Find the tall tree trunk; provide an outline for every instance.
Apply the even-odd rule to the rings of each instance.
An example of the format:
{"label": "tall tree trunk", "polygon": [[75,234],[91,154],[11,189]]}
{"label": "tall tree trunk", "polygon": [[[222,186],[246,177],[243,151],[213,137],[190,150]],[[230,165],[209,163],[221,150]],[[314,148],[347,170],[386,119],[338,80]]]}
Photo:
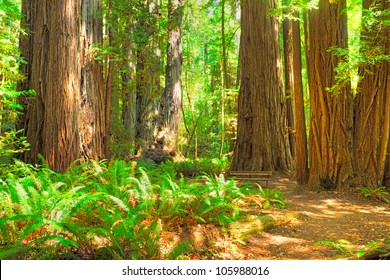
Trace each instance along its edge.
{"label": "tall tree trunk", "polygon": [[136,90],[137,94],[136,103],[136,148],[138,155],[143,151],[148,150],[153,144],[155,140],[157,131],[156,126],[156,113],[160,96],[160,54],[161,50],[158,41],[158,32],[157,19],[159,12],[159,8],[154,1],[147,1],[147,3],[141,4],[141,11],[138,17],[138,22],[136,23],[135,34],[136,42],[137,46],[136,51]]}
{"label": "tall tree trunk", "polygon": [[[302,79],[301,41],[300,34],[300,25],[299,20],[292,20],[286,19],[283,25],[284,33],[285,68],[286,84],[285,82],[286,93],[290,93],[290,98],[287,99],[287,106],[290,99],[293,98],[291,106],[293,109],[288,110],[288,118],[289,126],[293,127],[293,132],[290,131],[290,145],[293,147],[292,154],[295,158],[296,172],[296,179],[299,184],[306,184],[308,177],[308,155],[307,146],[306,123],[304,108],[304,101]],[[293,117],[289,116],[289,111],[293,113]],[[300,15],[296,14],[294,15],[297,17]],[[292,117],[294,121],[291,121]]]}
{"label": "tall tree trunk", "polygon": [[228,85],[227,52],[226,48],[225,27],[225,16],[226,18],[225,9],[225,0],[222,0],[221,7],[222,10],[221,13],[222,20],[221,25],[222,49],[222,54],[221,77],[221,129],[221,133],[220,146],[219,157],[221,158],[223,154],[223,151],[225,139],[225,89],[229,87]]}
{"label": "tall tree trunk", "polygon": [[[105,134],[108,138],[110,134],[111,120],[112,122],[111,115],[111,107],[113,96],[113,88],[115,85],[114,81],[116,65],[115,64],[114,55],[110,54],[107,61],[108,66],[107,69],[107,74],[105,84]],[[114,48],[115,41],[115,37],[112,26],[108,26],[108,34],[109,44],[110,48]],[[105,153],[108,157],[109,154],[109,139],[105,147]],[[113,10],[112,9],[111,1],[109,1],[108,4],[109,11]],[[109,18],[114,18],[111,14]],[[113,21],[115,20],[110,19]]]}
{"label": "tall tree trunk", "polygon": [[[122,97],[123,101],[122,110],[122,118],[124,127],[130,143],[134,143],[135,139],[136,123],[136,104],[137,96],[135,88],[133,81],[135,78],[135,63],[131,60],[133,60],[134,54],[133,50],[128,41],[123,44],[123,53],[125,58],[123,62],[123,69],[121,74],[122,80]],[[128,32],[131,34],[134,32]]]}
{"label": "tall tree trunk", "polygon": [[23,2],[24,12],[27,7],[30,14],[29,37],[31,44],[22,45],[22,52],[29,65],[26,69],[28,79],[24,87],[35,90],[36,96],[28,102],[25,118],[25,132],[28,140],[31,144],[31,150],[25,153],[25,160],[31,162],[37,162],[39,153],[43,155],[50,167],[57,171],[63,171],[76,159],[86,160],[104,158],[104,146],[107,142],[104,133],[104,103],[102,66],[93,58],[92,46],[102,42],[102,20],[98,17],[100,9],[100,1],[94,0],[74,0],[53,2],[48,0],[30,1]]}
{"label": "tall tree trunk", "polygon": [[93,49],[97,45],[101,45],[103,41],[103,24],[101,16],[101,0],[81,0],[81,36],[80,56],[81,66],[81,87],[80,106],[78,119],[81,123],[79,131],[80,143],[80,153],[84,160],[92,159],[105,158],[109,156],[103,151],[108,151],[108,139],[109,135],[105,134],[105,126],[104,113],[106,109],[104,105],[104,91],[103,68],[101,64],[95,59]]}
{"label": "tall tree trunk", "polygon": [[390,187],[390,139],[389,141],[387,151],[387,156],[386,160],[384,176],[383,185]]}
{"label": "tall tree trunk", "polygon": [[277,170],[286,171],[291,169],[292,161],[288,141],[285,137],[286,119],[285,105],[282,79],[278,21],[275,17],[269,15],[270,11],[276,7],[276,0],[270,0],[260,1],[256,0],[243,0],[242,4],[241,23],[242,27],[241,46],[241,86],[239,94],[238,115],[238,126],[237,141],[232,163],[231,170],[241,170],[245,171],[256,170]]}
{"label": "tall tree trunk", "polygon": [[157,138],[157,145],[163,148],[169,147],[171,149],[176,149],[177,136],[179,127],[181,120],[181,84],[180,79],[182,64],[181,24],[182,22],[184,6],[184,0],[170,0],[168,3],[168,40],[167,55],[166,78],[166,86],[160,102],[159,130]]}
{"label": "tall tree trunk", "polygon": [[294,159],[296,158],[296,143],[294,129],[295,125],[294,116],[294,108],[293,106],[295,97],[294,86],[294,74],[293,69],[294,65],[293,48],[292,25],[292,19],[285,19],[283,22],[283,35],[284,57],[284,63],[285,85],[286,100],[287,118],[288,134],[291,154]]}
{"label": "tall tree trunk", "polygon": [[[33,35],[31,32],[31,26],[35,25],[36,17],[32,16],[33,10],[37,4],[36,1],[27,1],[22,1],[21,10],[23,15],[21,21],[21,27],[26,33],[25,35],[21,34],[19,40],[19,46],[21,53],[22,57],[26,63],[20,63],[20,72],[24,74],[24,79],[18,83],[17,88],[18,91],[24,91],[29,89],[31,77],[32,51]],[[25,129],[27,119],[26,118],[27,109],[30,97],[29,97],[23,95],[19,97],[18,102],[23,108],[20,116],[17,121],[16,126],[16,130]],[[24,157],[24,155],[21,156]]]}
{"label": "tall tree trunk", "polygon": [[[186,124],[184,110],[182,110],[184,124],[186,128],[188,136],[187,145],[186,149],[184,153],[184,157],[187,157],[189,151],[191,147],[192,139],[194,139],[194,148],[193,159],[196,160],[198,156],[198,143],[197,130],[199,121],[202,114],[196,119],[195,116],[194,105],[191,98],[191,94],[189,86],[188,71],[186,71],[185,76],[185,84],[186,90],[185,90],[191,115],[191,121],[193,125],[192,129],[192,133],[190,130],[188,125]],[[182,109],[183,107],[183,102],[182,104]]]}
{"label": "tall tree trunk", "polygon": [[346,187],[352,174],[351,150],[352,142],[352,117],[353,113],[352,96],[349,83],[339,85],[331,92],[327,90],[336,84],[335,78],[336,74],[334,70],[342,59],[330,52],[330,47],[347,48],[347,22],[345,10],[346,6],[345,0],[334,1],[328,0],[320,0],[318,9],[311,10],[309,14],[309,32],[307,61],[309,77],[310,105],[311,114],[310,123],[310,136],[309,140],[310,166],[309,187],[315,191],[321,187],[328,189],[341,188]]}
{"label": "tall tree trunk", "polygon": [[[355,114],[354,155],[354,170],[356,178],[356,184],[373,187],[377,186],[381,186],[385,178],[386,156],[389,161],[388,151],[390,127],[390,61],[381,61],[374,64],[368,63],[361,66],[358,73],[362,77],[358,85],[358,92],[355,102],[356,109]],[[363,25],[362,42],[364,47],[363,52],[371,52],[375,49],[381,51],[383,55],[390,56],[390,27],[383,24],[378,24],[370,27],[365,21]],[[387,11],[390,7],[390,2],[385,0],[363,0],[363,9],[374,8],[377,4],[376,11]],[[386,18],[378,18],[377,20],[384,21]]]}

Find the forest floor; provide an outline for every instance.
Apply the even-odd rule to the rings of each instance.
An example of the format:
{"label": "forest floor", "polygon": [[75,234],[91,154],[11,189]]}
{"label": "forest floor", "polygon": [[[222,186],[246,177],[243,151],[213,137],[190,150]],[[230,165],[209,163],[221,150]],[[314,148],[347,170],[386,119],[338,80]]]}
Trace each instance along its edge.
{"label": "forest floor", "polygon": [[[204,229],[193,227],[192,236],[198,231],[208,235],[213,244],[212,249],[205,250],[193,258],[230,259],[308,260],[315,259],[320,260],[345,258],[356,259],[356,252],[371,242],[385,239],[390,236],[390,205],[374,199],[366,198],[360,193],[356,191],[341,192],[312,192],[299,187],[296,182],[288,178],[278,176],[274,176],[270,182],[269,187],[283,192],[285,200],[288,206],[286,209],[280,209],[256,210],[257,213],[288,217],[267,229],[249,235],[239,241],[226,234],[221,234],[214,226],[206,225]],[[333,246],[318,244],[319,241],[333,242]]]}

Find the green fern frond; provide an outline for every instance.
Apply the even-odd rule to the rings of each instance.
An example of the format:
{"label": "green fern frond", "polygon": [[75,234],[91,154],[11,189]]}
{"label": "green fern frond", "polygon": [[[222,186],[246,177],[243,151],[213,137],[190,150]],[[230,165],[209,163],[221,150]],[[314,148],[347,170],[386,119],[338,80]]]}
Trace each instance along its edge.
{"label": "green fern frond", "polygon": [[147,171],[143,168],[139,168],[140,177],[139,178],[139,182],[140,182],[139,186],[142,190],[143,195],[144,194],[152,192],[153,186],[149,178]]}
{"label": "green fern frond", "polygon": [[181,242],[167,255],[168,259],[173,260],[180,258],[180,256],[187,254],[192,251],[192,242]]}
{"label": "green fern frond", "polygon": [[40,245],[47,246],[44,244],[48,241],[55,241],[55,243],[51,245],[51,247],[60,246],[64,246],[62,247],[68,248],[71,246],[77,248],[79,247],[78,243],[74,240],[68,239],[60,235],[48,235],[43,237],[37,238],[30,242],[31,245]]}
{"label": "green fern frond", "polygon": [[6,191],[2,191],[1,193],[0,191],[0,217],[12,216],[15,214],[13,204],[11,197]]}
{"label": "green fern frond", "polygon": [[31,201],[29,196],[27,192],[22,185],[18,182],[16,182],[14,186],[15,189],[17,194],[17,201],[19,204],[21,209],[21,213],[26,215],[30,213],[31,213],[32,209],[30,202]]}
{"label": "green fern frond", "polygon": [[30,247],[24,244],[13,244],[11,248],[6,250],[0,251],[0,260],[11,259],[18,259],[19,254],[20,255],[23,255],[31,249]]}

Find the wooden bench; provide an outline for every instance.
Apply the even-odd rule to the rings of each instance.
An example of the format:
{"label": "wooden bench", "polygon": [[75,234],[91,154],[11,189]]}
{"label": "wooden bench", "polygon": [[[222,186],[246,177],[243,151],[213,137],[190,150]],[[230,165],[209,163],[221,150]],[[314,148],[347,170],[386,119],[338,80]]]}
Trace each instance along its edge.
{"label": "wooden bench", "polygon": [[263,181],[266,183],[266,187],[268,187],[268,183],[272,174],[272,172],[270,171],[230,171],[229,175],[231,176],[229,177],[236,177],[236,180],[241,181]]}

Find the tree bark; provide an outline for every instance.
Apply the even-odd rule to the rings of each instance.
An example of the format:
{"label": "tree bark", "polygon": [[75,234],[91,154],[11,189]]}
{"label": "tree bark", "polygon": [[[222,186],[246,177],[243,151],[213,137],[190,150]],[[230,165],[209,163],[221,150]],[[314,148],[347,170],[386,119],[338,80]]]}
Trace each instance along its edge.
{"label": "tree bark", "polygon": [[[288,122],[288,126],[292,128],[289,134],[290,138],[290,143],[292,154],[295,160],[295,170],[297,182],[302,185],[307,183],[308,175],[308,155],[307,146],[306,123],[304,108],[304,101],[302,79],[301,44],[300,31],[300,24],[298,20],[294,20],[286,19],[283,23],[284,49],[285,55],[285,87],[287,95]],[[291,104],[292,109],[289,109],[289,101]],[[297,17],[300,15],[296,14],[294,15]]]}
{"label": "tree bark", "polygon": [[283,22],[283,35],[284,57],[284,63],[285,85],[286,102],[287,116],[287,121],[288,135],[290,146],[290,150],[291,154],[294,159],[296,158],[296,144],[294,128],[295,127],[294,114],[294,106],[293,108],[294,100],[294,74],[293,70],[294,64],[293,49],[292,26],[292,19],[285,19]]}
{"label": "tree bark", "polygon": [[[105,135],[107,136],[107,140],[110,134],[111,124],[112,119],[111,118],[111,110],[113,95],[113,89],[115,85],[114,80],[116,69],[114,59],[114,55],[110,54],[107,61],[107,74],[105,84]],[[108,29],[108,37],[109,45],[112,49],[114,47],[115,35],[112,27],[110,26]],[[105,146],[105,153],[108,157],[110,152],[109,149],[109,142],[108,140]],[[111,7],[111,0],[108,4],[110,11],[112,7]]]}
{"label": "tree bark", "polygon": [[[135,64],[132,60],[134,56],[133,50],[127,41],[125,42],[123,48],[123,53],[125,58],[123,62],[124,66],[121,74],[122,80],[122,97],[123,101],[122,110],[122,118],[124,127],[130,143],[134,143],[135,139],[136,123],[136,108],[137,96],[135,88],[133,81],[135,77]],[[131,34],[134,32],[128,32]]]}
{"label": "tree bark", "polygon": [[286,135],[286,112],[282,80],[279,34],[278,22],[276,18],[269,15],[270,10],[275,9],[277,1],[271,0],[260,1],[256,0],[243,0],[242,5],[241,19],[242,31],[240,47],[241,61],[241,85],[239,94],[238,115],[238,126],[237,141],[230,170],[245,171],[277,170],[284,171],[290,170],[292,166],[292,160]]}
{"label": "tree bark", "polygon": [[385,168],[383,184],[384,185],[388,187],[390,187],[390,139],[389,141],[387,150],[387,154]]}
{"label": "tree bark", "polygon": [[154,1],[148,1],[145,3],[141,4],[141,9],[135,29],[136,57],[136,91],[137,95],[136,100],[136,130],[135,141],[137,154],[142,154],[142,152],[151,148],[156,138],[157,130],[156,122],[158,107],[158,101],[161,95],[160,80],[160,55],[161,51],[158,39],[158,27],[157,23],[159,11],[159,8]]}
{"label": "tree bark", "polygon": [[[21,63],[19,67],[20,67],[20,72],[24,74],[24,79],[17,84],[17,90],[22,91],[29,90],[29,86],[31,78],[31,71],[32,53],[32,45],[33,35],[31,32],[31,28],[35,23],[36,17],[32,15],[33,7],[37,6],[36,5],[36,1],[22,1],[21,10],[23,15],[21,21],[21,25],[22,29],[26,31],[26,35],[21,34],[19,40],[19,46],[21,53],[22,57],[26,63]],[[17,121],[16,126],[16,130],[25,129],[26,123],[26,117],[27,109],[30,97],[29,97],[23,95],[19,97],[18,101],[21,105],[23,109],[20,116]]]}
{"label": "tree bark", "polygon": [[346,6],[345,0],[336,1],[320,0],[318,9],[311,10],[309,14],[309,34],[307,50],[307,58],[310,98],[310,135],[309,142],[310,166],[309,187],[313,190],[317,190],[321,187],[327,189],[341,189],[347,186],[352,174],[351,150],[352,146],[352,122],[353,108],[349,82],[338,85],[331,93],[328,89],[334,87],[336,74],[334,70],[343,58],[337,56],[330,52],[330,47],[347,48],[347,22],[345,10]]}
{"label": "tree bark", "polygon": [[76,0],[62,1],[34,0],[32,1],[23,1],[23,12],[29,14],[29,32],[25,42],[31,42],[22,45],[22,53],[29,65],[25,68],[27,80],[23,87],[35,90],[36,96],[29,100],[25,117],[25,133],[32,149],[24,154],[24,159],[29,162],[37,163],[39,153],[44,157],[49,167],[57,171],[65,171],[70,164],[77,159],[85,161],[91,159],[99,159],[104,157],[104,146],[107,142],[104,132],[104,105],[102,67],[95,59],[91,47],[102,42],[102,20],[98,17],[101,1],[93,0]]}
{"label": "tree bark", "polygon": [[221,21],[222,53],[221,78],[221,130],[220,143],[219,158],[222,158],[223,154],[224,145],[225,139],[225,89],[229,88],[228,82],[228,78],[227,57],[225,29],[225,20],[226,16],[225,11],[225,0],[222,0],[221,5],[221,10],[222,8],[221,15]]}
{"label": "tree bark", "polygon": [[[358,74],[362,77],[358,85],[358,93],[355,100],[355,119],[354,150],[354,161],[355,183],[358,186],[367,186],[374,187],[381,186],[385,181],[386,164],[389,160],[388,147],[389,143],[390,123],[390,61],[381,61],[376,63],[367,63],[361,66]],[[375,26],[370,26],[363,24],[362,41],[364,47],[363,52],[372,52],[373,49],[382,50],[382,55],[390,55],[390,29],[388,25],[379,24]],[[389,10],[390,6],[389,1],[383,0],[363,0],[363,9],[373,8],[378,5],[376,9],[383,11]],[[381,22],[385,18],[378,18]]]}
{"label": "tree bark", "polygon": [[181,24],[182,22],[184,6],[184,0],[170,0],[168,3],[168,41],[167,54],[166,79],[166,84],[164,92],[160,101],[159,130],[156,141],[156,146],[160,148],[174,150],[176,149],[178,131],[181,120],[181,83],[180,79],[182,64]]}

